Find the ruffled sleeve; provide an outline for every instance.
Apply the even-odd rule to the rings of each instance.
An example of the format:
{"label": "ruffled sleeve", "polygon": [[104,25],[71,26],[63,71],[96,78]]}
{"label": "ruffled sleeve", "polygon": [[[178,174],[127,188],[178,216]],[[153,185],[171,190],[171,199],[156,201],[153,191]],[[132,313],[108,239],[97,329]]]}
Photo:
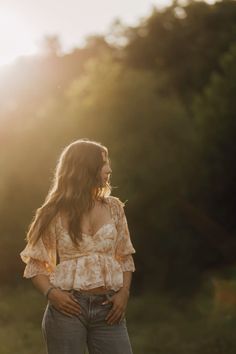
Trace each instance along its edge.
{"label": "ruffled sleeve", "polygon": [[128,226],[127,219],[125,214],[124,209],[125,204],[122,202],[117,198],[116,197],[117,213],[117,232],[118,232],[116,245],[115,250],[115,257],[121,265],[122,271],[130,271],[134,272],[136,270],[132,254],[136,253],[136,250],[135,250],[131,241],[130,234]]}
{"label": "ruffled sleeve", "polygon": [[28,242],[26,246],[20,254],[22,260],[26,265],[23,275],[26,278],[30,278],[38,274],[43,274],[49,276],[54,270],[56,266],[57,257],[56,244],[57,244],[56,240],[56,236],[55,223],[52,221],[49,226],[47,231],[39,239],[34,245]]}

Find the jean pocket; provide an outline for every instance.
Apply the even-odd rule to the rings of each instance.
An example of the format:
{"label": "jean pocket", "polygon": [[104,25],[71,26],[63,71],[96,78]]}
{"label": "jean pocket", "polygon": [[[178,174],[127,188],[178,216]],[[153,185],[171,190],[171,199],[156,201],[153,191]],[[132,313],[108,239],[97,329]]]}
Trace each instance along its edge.
{"label": "jean pocket", "polygon": [[101,302],[101,307],[108,308],[112,308],[113,306],[113,302],[109,301],[108,303],[102,304]]}
{"label": "jean pocket", "polygon": [[[101,300],[100,301],[101,305],[104,306],[110,305],[111,307],[113,304],[113,303],[111,299],[111,298],[113,294],[105,294]],[[106,304],[103,304],[104,303]]]}
{"label": "jean pocket", "polygon": [[76,315],[71,313],[70,315],[67,314],[62,312],[54,306],[51,304],[50,303],[48,310],[49,308],[49,313],[52,318],[58,320],[65,320],[65,321],[69,319],[72,320],[76,317],[78,316]]}

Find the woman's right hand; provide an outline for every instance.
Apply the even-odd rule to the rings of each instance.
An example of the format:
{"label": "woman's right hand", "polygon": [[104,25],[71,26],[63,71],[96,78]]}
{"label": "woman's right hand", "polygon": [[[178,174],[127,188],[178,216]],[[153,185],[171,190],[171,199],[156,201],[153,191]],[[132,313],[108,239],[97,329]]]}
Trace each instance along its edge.
{"label": "woman's right hand", "polygon": [[48,296],[48,299],[53,306],[59,311],[68,316],[71,317],[74,315],[78,315],[82,313],[82,311],[81,307],[79,303],[73,295],[69,292],[68,291],[55,288],[51,290]]}

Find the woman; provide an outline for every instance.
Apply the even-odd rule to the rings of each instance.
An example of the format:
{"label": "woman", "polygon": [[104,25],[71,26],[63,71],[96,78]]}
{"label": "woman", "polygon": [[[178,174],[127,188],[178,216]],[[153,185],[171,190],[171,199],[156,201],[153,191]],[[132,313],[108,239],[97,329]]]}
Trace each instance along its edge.
{"label": "woman", "polygon": [[131,241],[123,203],[116,197],[110,195],[111,189],[109,178],[112,172],[107,148],[99,143],[88,139],[79,139],[66,146],[61,154],[56,167],[52,185],[43,205],[36,212],[27,234],[27,245],[19,255],[26,264],[23,277],[31,279],[34,285],[48,300],[42,322],[42,331],[48,354],[84,354],[87,345],[90,354],[131,354],[132,350],[126,325],[125,313],[129,297],[132,274],[135,270],[132,254],[136,252]]}

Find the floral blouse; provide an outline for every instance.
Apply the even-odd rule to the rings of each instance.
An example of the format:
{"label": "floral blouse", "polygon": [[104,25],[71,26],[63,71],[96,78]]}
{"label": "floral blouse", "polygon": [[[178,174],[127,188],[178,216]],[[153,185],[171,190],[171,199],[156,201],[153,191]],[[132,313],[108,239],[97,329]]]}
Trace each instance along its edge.
{"label": "floral blouse", "polygon": [[[124,210],[124,204],[118,197],[110,196],[106,198],[110,207],[112,222],[104,224],[94,235],[82,234],[82,239],[79,244],[79,250],[74,247],[67,230],[63,227],[61,218],[59,213],[51,223],[47,232],[39,239],[35,245],[28,243],[24,249],[20,254],[21,259],[26,265],[24,272],[23,277],[30,278],[38,274],[43,274],[49,276],[50,283],[65,290],[74,289],[78,290],[82,289],[86,290],[98,287],[103,286],[107,289],[119,290],[123,285],[123,271],[136,271],[132,255],[136,252],[131,241],[127,221]],[[57,256],[60,262],[57,265]]]}

